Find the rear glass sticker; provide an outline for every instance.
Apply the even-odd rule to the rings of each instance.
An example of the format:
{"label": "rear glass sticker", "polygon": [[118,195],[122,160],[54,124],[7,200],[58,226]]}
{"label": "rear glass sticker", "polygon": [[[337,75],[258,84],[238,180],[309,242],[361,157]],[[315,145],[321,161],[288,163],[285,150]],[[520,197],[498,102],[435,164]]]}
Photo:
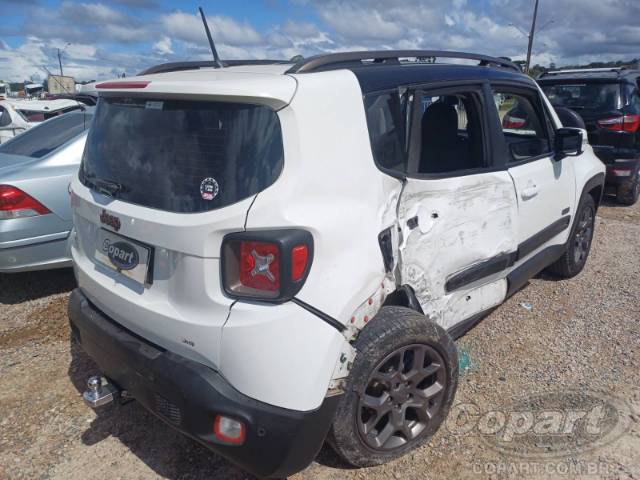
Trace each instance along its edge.
{"label": "rear glass sticker", "polygon": [[145,108],[148,109],[153,109],[162,110],[163,108],[163,103],[165,102],[159,101],[146,101]]}
{"label": "rear glass sticker", "polygon": [[208,201],[212,200],[217,196],[219,189],[218,183],[213,177],[208,177],[201,181],[200,190],[201,196],[203,200],[208,200]]}

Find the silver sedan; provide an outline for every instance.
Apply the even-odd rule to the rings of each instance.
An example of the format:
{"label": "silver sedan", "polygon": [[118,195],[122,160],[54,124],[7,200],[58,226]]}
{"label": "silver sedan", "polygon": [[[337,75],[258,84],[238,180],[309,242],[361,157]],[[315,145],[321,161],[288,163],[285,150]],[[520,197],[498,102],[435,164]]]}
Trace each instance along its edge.
{"label": "silver sedan", "polygon": [[68,187],[72,175],[77,174],[93,112],[91,107],[81,111],[71,112],[44,122],[0,146],[0,273],[6,273],[71,266],[68,244],[69,235],[72,228],[72,220]]}

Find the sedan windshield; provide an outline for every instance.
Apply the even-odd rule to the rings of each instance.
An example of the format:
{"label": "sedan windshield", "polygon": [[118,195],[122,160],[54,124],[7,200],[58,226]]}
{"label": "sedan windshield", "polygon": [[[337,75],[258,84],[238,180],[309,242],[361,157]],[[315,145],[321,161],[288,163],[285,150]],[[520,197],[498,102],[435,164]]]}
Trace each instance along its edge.
{"label": "sedan windshield", "polygon": [[56,150],[63,145],[86,130],[90,125],[92,114],[87,112],[73,112],[52,119],[30,129],[0,146],[0,153],[18,155],[36,158],[41,158]]}

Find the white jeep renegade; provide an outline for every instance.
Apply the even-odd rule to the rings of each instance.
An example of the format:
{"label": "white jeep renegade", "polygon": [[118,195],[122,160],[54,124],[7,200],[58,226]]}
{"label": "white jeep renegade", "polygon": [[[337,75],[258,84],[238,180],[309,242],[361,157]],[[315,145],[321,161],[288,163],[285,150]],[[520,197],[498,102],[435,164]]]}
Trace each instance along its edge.
{"label": "white jeep renegade", "polygon": [[[84,400],[97,407],[126,393],[181,431],[258,476],[283,478],[308,466],[326,439],[348,463],[358,466],[381,464],[425,443],[444,421],[457,388],[458,362],[454,340],[544,268],[564,278],[575,276],[585,265],[594,229],[594,217],[602,195],[605,167],[594,155],[583,130],[564,127],[537,84],[506,60],[470,54],[423,51],[333,53],[294,63],[259,61],[177,63],[155,67],[137,77],[97,84],[100,98],[79,174],[72,184],[75,231],[72,252],[79,287],[71,296],[69,314],[74,336],[103,372],[90,380]],[[464,63],[434,63],[434,58],[464,59]]]}

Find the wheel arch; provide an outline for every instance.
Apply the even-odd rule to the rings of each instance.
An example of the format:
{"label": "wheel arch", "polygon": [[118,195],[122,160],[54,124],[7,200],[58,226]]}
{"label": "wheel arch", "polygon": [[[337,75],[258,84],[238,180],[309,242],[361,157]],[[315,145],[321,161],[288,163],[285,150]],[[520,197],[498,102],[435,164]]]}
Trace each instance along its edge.
{"label": "wheel arch", "polygon": [[595,205],[597,211],[601,203],[604,193],[605,177],[605,173],[598,173],[590,178],[585,184],[582,190],[579,200],[578,205],[586,195],[592,195]]}

